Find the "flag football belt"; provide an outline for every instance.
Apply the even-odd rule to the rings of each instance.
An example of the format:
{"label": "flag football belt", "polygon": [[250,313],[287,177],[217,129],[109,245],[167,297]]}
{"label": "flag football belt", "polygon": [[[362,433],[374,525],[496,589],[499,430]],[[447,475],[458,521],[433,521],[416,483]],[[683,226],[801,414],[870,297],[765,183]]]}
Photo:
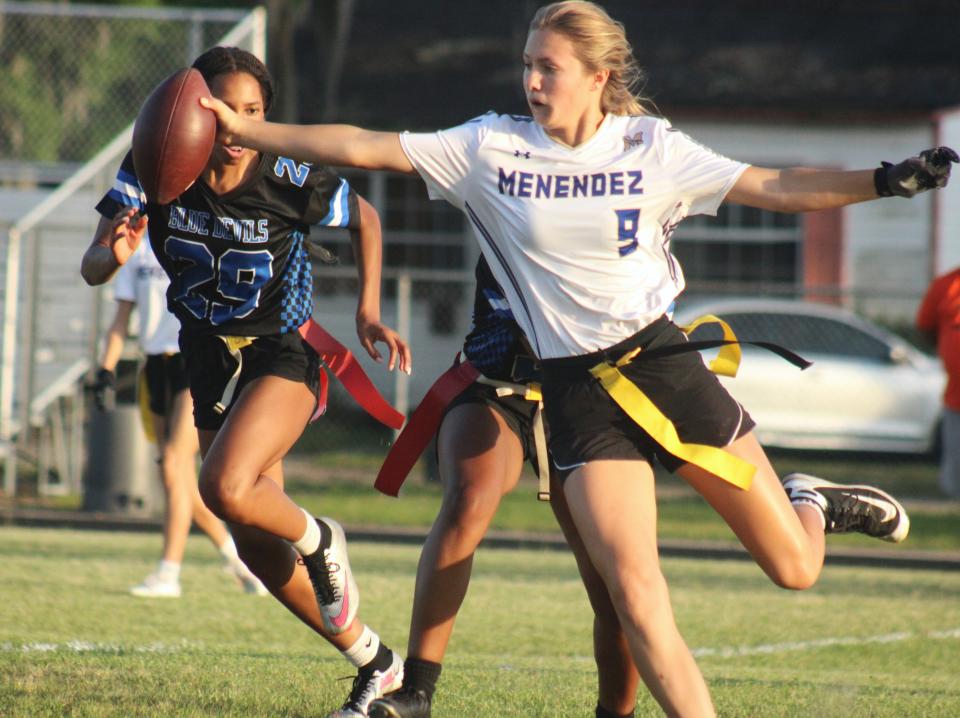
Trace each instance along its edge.
{"label": "flag football belt", "polygon": [[[358,404],[371,416],[388,427],[398,430],[403,425],[404,417],[385,400],[375,387],[350,350],[343,345],[311,318],[298,329],[302,338],[310,345]],[[237,363],[236,369],[228,381],[220,401],[213,408],[218,413],[223,413],[233,400],[242,369],[241,349],[253,343],[257,337],[219,336]],[[319,386],[317,407],[310,421],[316,420],[326,411],[329,381],[325,369],[321,367],[319,373]]]}
{"label": "flag football belt", "polygon": [[[636,386],[620,373],[619,368],[634,360],[647,360],[700,350],[720,348],[718,355],[708,366],[716,374],[736,376],[742,356],[740,345],[747,344],[767,349],[804,370],[811,363],[789,350],[772,343],[759,341],[740,341],[725,321],[707,314],[681,329],[687,335],[703,324],[717,324],[723,331],[723,339],[688,342],[643,351],[635,349],[614,362],[601,362],[588,371],[600,381],[602,386],[633,420],[671,453],[715,473],[714,467],[722,471],[720,478],[734,477],[732,483],[747,489],[756,468],[719,448],[684,443],[679,440],[674,426]],[[375,487],[385,494],[396,496],[411,469],[438,428],[446,407],[472,383],[477,382],[496,387],[498,396],[514,394],[538,402],[532,426],[537,454],[539,480],[538,499],[549,500],[549,460],[542,416],[542,400],[539,384],[513,384],[485,378],[469,361],[464,359],[453,366],[437,379],[413,413],[388,454],[377,476]],[[526,377],[536,362],[532,358],[519,356],[515,362],[515,371]]]}
{"label": "flag football belt", "polygon": [[[388,495],[397,496],[401,486],[432,437],[436,434],[447,406],[471,384],[480,383],[494,388],[498,397],[515,396],[538,403],[531,423],[537,457],[538,479],[538,498],[543,501],[549,500],[549,460],[542,413],[542,396],[538,382],[516,383],[497,380],[484,376],[465,357],[461,362],[459,353],[454,365],[436,380],[412,414],[386,457],[375,481],[375,488]],[[530,357],[518,357],[514,364],[514,375],[526,376],[536,363]]]}
{"label": "flag football belt", "polygon": [[632,362],[654,359],[704,349],[720,348],[719,356],[709,365],[712,372],[728,376],[736,376],[741,357],[740,345],[746,344],[761,347],[777,354],[801,369],[807,368],[811,363],[798,355],[778,345],[767,342],[739,341],[726,322],[708,314],[680,330],[688,334],[702,324],[718,324],[723,331],[723,339],[688,342],[645,350],[639,347],[628,351],[618,359],[602,361],[589,369],[590,374],[598,380],[603,388],[629,417],[669,453],[701,468],[743,490],[749,489],[756,470],[755,466],[719,447],[684,442],[679,438],[675,426],[643,392],[621,372],[621,368]]}

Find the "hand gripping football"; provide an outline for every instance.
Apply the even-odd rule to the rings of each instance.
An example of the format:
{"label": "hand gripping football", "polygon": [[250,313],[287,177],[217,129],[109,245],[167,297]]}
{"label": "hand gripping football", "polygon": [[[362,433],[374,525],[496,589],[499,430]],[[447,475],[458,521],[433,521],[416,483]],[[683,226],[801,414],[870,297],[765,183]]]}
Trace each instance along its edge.
{"label": "hand gripping football", "polygon": [[168,204],[185,191],[199,176],[207,164],[214,146],[217,125],[214,113],[199,104],[199,98],[210,95],[209,87],[197,69],[187,68],[176,72],[159,84],[141,107],[134,126],[132,145],[134,167],[141,185],[149,201],[161,204]]}

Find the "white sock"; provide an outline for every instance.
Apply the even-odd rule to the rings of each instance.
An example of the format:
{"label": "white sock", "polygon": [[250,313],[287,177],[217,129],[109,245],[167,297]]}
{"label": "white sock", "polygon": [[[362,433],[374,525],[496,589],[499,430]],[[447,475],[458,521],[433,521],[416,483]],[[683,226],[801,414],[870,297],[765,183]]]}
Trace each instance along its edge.
{"label": "white sock", "polygon": [[171,583],[178,582],[181,568],[181,563],[164,560],[161,560],[156,571],[156,574],[162,581]]}
{"label": "white sock", "polygon": [[355,643],[345,650],[341,651],[342,655],[355,667],[359,668],[371,662],[376,658],[380,645],[380,640],[378,635],[371,630],[368,626],[364,626],[362,633]]}
{"label": "white sock", "polygon": [[300,508],[305,516],[307,525],[306,530],[302,537],[292,544],[301,556],[308,556],[316,552],[320,545],[322,536],[320,529],[316,521],[312,515],[304,509]]}
{"label": "white sock", "polygon": [[826,530],[826,518],[822,507],[812,499],[804,499],[803,498],[794,500],[791,502],[794,507],[805,505],[816,509],[816,513],[820,518],[823,525],[823,529]]}
{"label": "white sock", "polygon": [[217,549],[227,562],[233,562],[233,560],[238,559],[238,552],[234,541],[231,535],[228,533],[226,540]]}

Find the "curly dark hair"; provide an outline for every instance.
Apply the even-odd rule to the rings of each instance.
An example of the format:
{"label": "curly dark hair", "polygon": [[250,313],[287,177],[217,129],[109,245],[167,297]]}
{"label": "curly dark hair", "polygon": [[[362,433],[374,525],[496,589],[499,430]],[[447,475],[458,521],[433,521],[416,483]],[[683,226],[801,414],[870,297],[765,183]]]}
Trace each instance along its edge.
{"label": "curly dark hair", "polygon": [[269,110],[273,103],[275,91],[273,81],[265,65],[253,54],[240,48],[232,47],[216,46],[206,51],[197,57],[191,66],[198,70],[208,84],[217,76],[223,74],[242,72],[250,75],[257,80],[261,89],[265,113]]}

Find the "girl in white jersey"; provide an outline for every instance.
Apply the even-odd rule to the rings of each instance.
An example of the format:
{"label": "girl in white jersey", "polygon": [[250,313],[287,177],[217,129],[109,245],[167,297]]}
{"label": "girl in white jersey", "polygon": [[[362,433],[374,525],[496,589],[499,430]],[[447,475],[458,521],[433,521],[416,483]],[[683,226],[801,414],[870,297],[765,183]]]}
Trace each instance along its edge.
{"label": "girl in white jersey", "polygon": [[[681,475],[718,511],[768,576],[780,586],[799,590],[813,585],[822,570],[825,532],[860,531],[895,542],[905,538],[910,522],[894,498],[868,486],[843,487],[805,475],[791,475],[781,483],[752,432],[753,421],[723,389],[695,354],[649,350],[681,345],[687,341],[663,314],[683,287],[683,275],[667,246],[671,227],[691,213],[714,213],[723,200],[786,213],[827,209],[895,194],[906,197],[945,184],[956,153],[946,147],[929,150],[898,164],[868,170],[766,169],[733,162],[700,146],[661,119],[647,116],[630,91],[637,71],[623,28],[592,2],[561,2],[539,9],[531,24],[524,52],[524,88],[533,118],[487,115],[453,129],[430,134],[372,132],[344,125],[304,127],[247,122],[216,101],[202,100],[218,114],[221,141],[337,165],[421,174],[432,194],[462,209],[519,323],[544,366],[544,402],[551,431],[550,452],[557,468],[568,473],[563,488],[576,526],[614,602],[637,667],[655,699],[670,716],[711,716],[715,713],[705,681],[676,626],[657,555],[653,456]],[[370,715],[400,715],[382,711],[375,700]]]}
{"label": "girl in white jersey", "polygon": [[141,583],[131,588],[131,594],[141,597],[178,597],[182,594],[179,578],[187,538],[192,520],[208,536],[223,556],[226,566],[248,592],[264,596],[268,591],[239,558],[235,543],[224,525],[203,503],[198,489],[195,464],[199,448],[197,432],[192,423],[192,405],[185,366],[178,344],[179,322],[167,309],[166,294],[169,281],[150,248],[148,240],[142,242],[128,261],[117,271],[113,283],[116,312],[106,335],[96,382],[93,387],[98,406],[103,409],[103,391],[115,385],[115,369],[121,355],[132,312],[137,309],[139,343],[146,358],[145,373],[153,435],[158,443],[160,472],[166,497],[162,558],[156,570]]}

